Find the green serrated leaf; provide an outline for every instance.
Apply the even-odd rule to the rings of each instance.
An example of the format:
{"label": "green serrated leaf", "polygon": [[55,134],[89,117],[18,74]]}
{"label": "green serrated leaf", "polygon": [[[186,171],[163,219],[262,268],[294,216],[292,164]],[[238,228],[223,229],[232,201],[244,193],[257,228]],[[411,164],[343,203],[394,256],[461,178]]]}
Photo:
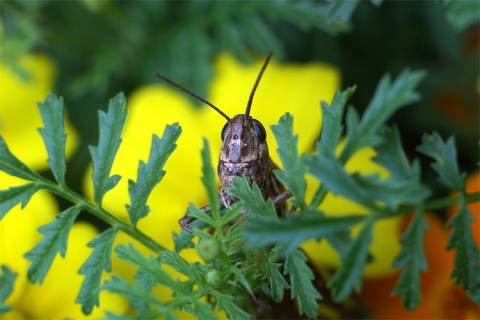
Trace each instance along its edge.
{"label": "green serrated leaf", "polygon": [[8,148],[3,136],[0,135],[0,170],[10,175],[31,181],[36,181],[44,179],[42,176],[28,168],[27,166],[12,154]]}
{"label": "green serrated leaf", "polygon": [[91,314],[94,306],[99,306],[99,290],[103,269],[107,272],[111,272],[111,253],[113,244],[117,231],[115,228],[111,228],[96,236],[93,240],[88,243],[88,247],[95,248],[89,257],[82,266],[78,272],[80,274],[85,275],[83,282],[75,302],[81,304],[83,313],[87,315]]}
{"label": "green serrated leaf", "polygon": [[341,266],[327,284],[332,290],[332,296],[335,302],[340,302],[346,299],[351,293],[354,288],[358,292],[361,288],[362,273],[368,257],[368,249],[372,241],[372,237],[373,219],[368,219],[365,225],[359,233],[350,243],[341,255]]}
{"label": "green serrated leaf", "polygon": [[438,133],[434,132],[431,136],[426,134],[422,137],[422,144],[416,148],[416,150],[434,159],[436,161],[431,166],[437,173],[439,177],[439,181],[446,186],[457,191],[462,192],[465,184],[465,174],[461,174],[458,167],[457,156],[454,136],[450,137],[445,143],[443,141]]}
{"label": "green serrated leaf", "polygon": [[375,174],[364,176],[356,174],[355,173],[354,178],[363,190],[368,190],[370,197],[385,204],[388,208],[395,209],[397,208],[399,203],[414,205],[417,205],[423,202],[430,194],[429,189],[422,185],[419,181],[419,177],[408,178],[408,180],[401,180],[393,178],[389,179],[381,179],[379,175]]}
{"label": "green serrated leaf", "polygon": [[[323,101],[321,103],[323,122],[322,120],[322,132],[320,138],[316,143],[316,148],[320,156],[326,155],[332,157],[334,156],[337,146],[343,133],[343,129],[342,120],[345,107],[349,98],[355,91],[356,87],[351,87],[341,92],[336,93],[331,106]],[[324,185],[320,185],[314,193],[310,206],[316,208],[317,208],[324,199],[327,194],[327,190]]]}
{"label": "green serrated leaf", "polygon": [[349,175],[345,170],[340,160],[331,155],[311,155],[306,157],[306,162],[309,168],[309,172],[319,179],[326,188],[335,194],[340,194],[368,208],[375,208],[374,200],[369,193],[368,190],[363,189],[360,183],[356,180],[354,176]]}
{"label": "green serrated leaf", "polygon": [[[173,234],[175,250],[176,252],[180,252],[184,249],[193,248],[195,247],[195,245],[192,240],[193,240],[194,236],[191,232],[188,232],[182,229],[179,235],[177,235],[174,231]],[[194,229],[202,230],[208,227],[208,226],[204,221],[196,219],[188,224]]]}
{"label": "green serrated leaf", "polygon": [[399,132],[397,127],[390,128],[385,126],[382,130],[382,143],[377,146],[376,151],[376,155],[373,160],[389,171],[393,178],[401,180],[406,180],[413,177],[420,177],[420,168],[416,165],[410,165],[406,155],[404,152]]}
{"label": "green serrated leaf", "polygon": [[188,211],[188,215],[199,220],[203,221],[209,225],[211,226],[215,225],[215,220],[209,215],[206,212],[199,208],[193,203],[189,203]]}
{"label": "green serrated leaf", "polygon": [[370,0],[371,3],[377,7],[378,7],[382,4],[383,0]]}
{"label": "green serrated leaf", "polygon": [[220,220],[220,212],[219,197],[215,185],[215,171],[212,166],[211,163],[210,147],[207,139],[203,137],[203,147],[201,151],[202,165],[202,176],[201,180],[206,190],[208,198],[208,203],[210,207],[212,214],[213,219],[217,221]]}
{"label": "green serrated leaf", "polygon": [[222,225],[226,225],[230,222],[236,219],[241,213],[243,209],[241,205],[234,204],[231,208],[230,208],[222,215],[220,220]]}
{"label": "green serrated leaf", "polygon": [[275,2],[268,6],[268,13],[275,17],[279,17],[294,24],[303,30],[307,30],[313,27],[318,28],[332,34],[336,34],[340,32],[345,32],[350,29],[349,21],[350,17],[358,2],[358,0],[354,1],[337,1],[324,3],[308,2]]}
{"label": "green serrated leaf", "polygon": [[284,169],[282,170],[278,169],[274,170],[274,173],[281,183],[282,182],[293,195],[293,199],[290,200],[293,206],[304,209],[306,205],[304,198],[305,198],[306,184],[305,175],[307,171],[306,165],[298,153],[298,135],[293,135],[293,117],[288,112],[280,118],[278,125],[271,126],[272,131],[278,144],[277,152],[281,160]]}
{"label": "green serrated leaf", "polygon": [[150,209],[146,204],[149,196],[154,187],[160,182],[166,173],[163,168],[168,158],[176,148],[176,142],[181,133],[181,129],[177,123],[171,125],[167,125],[161,139],[157,136],[153,134],[152,141],[152,146],[147,164],[140,160],[138,171],[137,182],[129,181],[129,192],[131,204],[126,206],[133,225],[136,226],[139,220],[144,217],[149,213]]}
{"label": "green serrated leaf", "polygon": [[269,261],[267,261],[264,266],[264,275],[263,279],[269,279],[269,284],[270,298],[277,303],[282,301],[284,296],[284,291],[290,287],[286,280],[280,272],[279,269],[282,265],[281,263],[276,263]]}
{"label": "green serrated leaf", "polygon": [[107,191],[115,187],[121,177],[119,175],[109,176],[113,162],[121,141],[121,134],[126,120],[127,112],[125,109],[126,100],[123,93],[118,93],[109,103],[108,112],[99,111],[99,129],[100,133],[98,146],[89,146],[89,150],[93,161],[93,175],[92,175],[94,191],[94,199],[97,204],[101,205],[103,197]]}
{"label": "green serrated leaf", "polygon": [[20,186],[12,187],[6,190],[0,190],[0,221],[5,215],[5,214],[18,204],[21,203],[21,207],[22,209],[26,206],[30,199],[37,191],[42,188],[36,184],[31,183]]}
{"label": "green serrated leaf", "polygon": [[31,261],[31,263],[27,271],[27,276],[30,282],[43,284],[42,283],[58,251],[62,257],[65,257],[69,232],[76,218],[82,209],[82,206],[74,206],[65,210],[57,215],[55,220],[52,222],[39,228],[38,231],[44,236],[40,242],[31,250],[24,255],[25,258]]}
{"label": "green serrated leaf", "polygon": [[62,185],[65,185],[65,175],[66,171],[65,156],[66,141],[67,135],[64,129],[64,119],[63,98],[58,98],[54,93],[49,93],[47,97],[43,103],[37,103],[45,127],[38,129],[45,143],[48,155],[48,162],[56,181]]}
{"label": "green serrated leaf", "polygon": [[403,267],[402,272],[392,293],[395,296],[402,294],[402,305],[408,310],[412,310],[418,307],[421,296],[421,271],[425,271],[428,267],[424,249],[424,231],[429,228],[423,212],[416,212],[413,219],[401,238],[402,248],[393,264],[393,268],[398,268]]}
{"label": "green serrated leaf", "polygon": [[455,285],[461,284],[464,290],[468,292],[471,297],[479,297],[480,283],[479,265],[480,257],[480,251],[473,238],[472,230],[470,225],[474,219],[472,214],[469,210],[465,198],[463,194],[460,198],[460,211],[454,215],[448,223],[447,226],[452,228],[452,232],[447,245],[447,249],[455,249],[456,251],[453,270],[450,277],[455,278]]}
{"label": "green serrated leaf", "polygon": [[299,311],[300,315],[304,314],[311,318],[316,318],[319,313],[317,300],[322,299],[322,297],[312,282],[314,279],[314,275],[307,263],[308,259],[303,252],[299,250],[295,250],[291,255],[287,256],[285,264],[285,272],[283,273],[290,275],[291,289],[291,297],[292,299],[296,298],[299,306]]}
{"label": "green serrated leaf", "polygon": [[166,271],[161,268],[159,261],[151,256],[148,258],[141,253],[131,244],[127,245],[120,245],[114,248],[118,258],[128,262],[133,265],[137,266],[141,272],[143,272],[151,276],[155,281],[172,289],[177,291],[181,290],[181,286],[179,282],[175,281]]}
{"label": "green serrated leaf", "polygon": [[278,243],[282,244],[283,248],[285,254],[289,254],[303,242],[312,238],[319,239],[326,236],[335,234],[348,228],[366,219],[362,216],[356,215],[332,217],[312,213],[295,216],[292,215],[282,219],[270,219],[249,218],[249,224],[243,229],[248,246],[258,248]]}
{"label": "green serrated leaf", "polygon": [[131,284],[124,279],[114,274],[113,274],[111,280],[106,280],[100,289],[119,294],[125,297],[132,302],[141,302],[147,304],[152,304],[161,309],[165,308],[165,304],[161,301],[142,285],[137,283]]}
{"label": "green serrated leaf", "polygon": [[13,272],[8,266],[2,264],[1,268],[0,279],[0,315],[9,312],[12,308],[11,306],[4,304],[4,303],[13,291],[14,284],[18,273]]}
{"label": "green serrated leaf", "polygon": [[238,223],[235,223],[234,225],[230,227],[227,233],[224,238],[225,247],[228,248],[234,248],[234,244],[240,241],[244,241],[245,237],[241,228],[239,227]]}
{"label": "green serrated leaf", "polygon": [[245,271],[244,269],[236,268],[230,268],[228,272],[230,274],[234,275],[234,282],[239,283],[246,289],[248,293],[253,294],[253,291],[250,283],[247,278],[246,278],[244,273]]}
{"label": "green serrated leaf", "polygon": [[[173,310],[167,309],[157,309],[155,310],[150,310],[143,313],[137,313],[136,315],[118,314],[108,311],[105,312],[106,316],[106,319],[113,320],[137,320],[152,319],[156,319],[162,316],[162,318],[167,319],[177,319],[177,317]],[[134,305],[138,302],[132,302],[132,305]]]}
{"label": "green serrated leaf", "polygon": [[215,290],[212,290],[211,294],[215,297],[218,310],[225,310],[229,319],[250,319],[251,317],[249,313],[239,307],[235,302],[233,296],[229,295],[223,294]]}
{"label": "green serrated leaf", "polygon": [[183,258],[179,256],[177,252],[164,251],[160,255],[161,262],[172,267],[173,268],[177,271],[187,276],[192,279],[198,278],[200,276],[197,272],[196,274],[195,271]]}
{"label": "green serrated leaf", "polygon": [[[137,271],[137,272],[134,276],[135,281],[140,284],[147,290],[150,292],[152,291],[152,288],[156,286],[156,281],[149,275],[141,271]],[[152,310],[151,305],[147,303],[140,301],[135,301],[131,303],[131,308],[132,308],[136,309],[136,313],[137,317],[148,318],[145,314],[149,314]]]}
{"label": "green serrated leaf", "polygon": [[218,319],[217,315],[213,312],[212,304],[208,303],[202,302],[197,299],[192,299],[193,301],[194,313],[198,318],[199,319]]}
{"label": "green serrated leaf", "polygon": [[276,209],[271,199],[265,201],[261,192],[260,188],[254,183],[250,186],[245,176],[233,179],[232,184],[232,188],[229,193],[238,198],[242,206],[247,209],[253,214],[262,217],[277,217]]}
{"label": "green serrated leaf", "polygon": [[366,109],[360,122],[355,127],[353,120],[351,110],[349,113],[347,119],[348,126],[346,142],[341,155],[342,163],[347,160],[358,150],[368,146],[374,146],[382,140],[376,134],[390,116],[400,108],[419,100],[420,96],[415,90],[421,80],[425,77],[426,73],[422,71],[411,71],[406,69],[392,82],[390,76],[386,75],[382,78],[377,86],[374,96]]}
{"label": "green serrated leaf", "polygon": [[446,9],[446,13],[447,21],[459,32],[460,32],[477,23],[480,22],[480,5],[478,1],[474,0],[463,0],[461,1],[449,1],[448,5]]}
{"label": "green serrated leaf", "polygon": [[319,140],[316,144],[316,148],[319,154],[334,154],[343,132],[342,119],[346,104],[351,95],[356,91],[356,87],[350,87],[341,92],[336,92],[336,93],[330,107],[325,101],[321,101],[322,117],[322,132]]}
{"label": "green serrated leaf", "polygon": [[[194,236],[193,234],[182,229],[182,231],[178,234],[172,231],[173,237],[175,250],[176,252],[180,252],[185,249],[193,248],[196,246],[195,245],[192,240],[193,240]],[[192,228],[196,226],[192,225],[194,223],[191,223]],[[198,220],[192,222],[198,222]]]}

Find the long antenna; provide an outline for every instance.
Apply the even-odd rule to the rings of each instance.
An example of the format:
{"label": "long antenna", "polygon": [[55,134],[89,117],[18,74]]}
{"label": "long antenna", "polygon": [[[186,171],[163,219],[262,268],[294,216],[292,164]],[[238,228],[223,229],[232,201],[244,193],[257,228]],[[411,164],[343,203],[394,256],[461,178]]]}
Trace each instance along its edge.
{"label": "long antenna", "polygon": [[205,99],[190,91],[182,86],[167,78],[157,73],[154,73],[154,77],[155,76],[163,80],[169,84],[179,89],[188,94],[194,98],[208,105],[218,112],[221,115],[229,121],[232,120],[226,114],[217,107]]}
{"label": "long antenna", "polygon": [[254,94],[261,78],[266,68],[273,53],[273,51],[270,51],[262,67],[250,94],[245,113],[245,118],[247,119],[249,116],[250,110],[252,105],[253,99]]}

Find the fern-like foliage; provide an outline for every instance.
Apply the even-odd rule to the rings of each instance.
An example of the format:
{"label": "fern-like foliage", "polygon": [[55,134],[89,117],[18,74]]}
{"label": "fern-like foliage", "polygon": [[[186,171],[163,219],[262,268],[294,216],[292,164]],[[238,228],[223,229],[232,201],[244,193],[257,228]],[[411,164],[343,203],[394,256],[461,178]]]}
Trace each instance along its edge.
{"label": "fern-like foliage", "polygon": [[[0,135],[0,169],[9,174],[32,182],[0,191],[0,218],[3,218],[8,211],[17,205],[26,206],[32,196],[39,190],[46,189],[72,202],[72,206],[58,214],[55,220],[39,228],[39,232],[43,235],[41,241],[33,248],[25,254],[25,258],[31,261],[27,274],[29,280],[33,283],[42,283],[58,252],[61,257],[65,257],[70,229],[81,211],[86,210],[113,226],[95,238],[88,244],[95,249],[79,271],[85,277],[76,302],[82,303],[82,309],[85,314],[91,313],[94,306],[99,306],[98,294],[103,270],[111,273],[111,252],[116,233],[121,230],[131,235],[155,252],[161,252],[164,248],[138,230],[115,217],[101,208],[101,202],[104,194],[116,185],[120,176],[109,177],[111,167],[120,143],[120,136],[126,117],[124,94],[119,94],[110,101],[108,113],[100,113],[100,131],[99,146],[90,148],[94,170],[93,179],[95,204],[91,202],[69,189],[65,182],[66,169],[65,158],[65,148],[67,136],[64,131],[63,100],[51,92],[39,106],[44,124],[40,131],[46,145],[49,164],[56,182],[50,181],[27,167],[10,152],[4,139]],[[177,124],[166,128],[164,138],[154,137],[150,160],[147,165],[140,164],[140,180],[141,188],[136,188],[132,182],[134,193],[132,200],[143,214],[132,214],[132,221],[135,223],[149,211],[145,203],[151,191],[165,173],[161,168],[175,147],[175,142],[181,131]],[[7,270],[4,275],[9,275]]]}
{"label": "fern-like foliage", "polygon": [[474,241],[470,224],[473,220],[472,214],[467,207],[465,187],[465,180],[466,174],[459,171],[454,138],[452,136],[444,142],[436,132],[431,135],[423,135],[422,144],[417,149],[422,153],[434,159],[431,167],[437,172],[440,183],[460,193],[460,197],[459,210],[447,224],[453,230],[447,245],[447,249],[454,249],[456,252],[453,271],[451,275],[455,280],[456,285],[460,284],[477,304],[480,305],[480,275],[478,271],[480,267],[480,250],[476,245]]}
{"label": "fern-like foliage", "polygon": [[12,307],[6,304],[5,305],[5,301],[10,295],[13,291],[14,284],[15,280],[18,275],[14,272],[6,265],[1,265],[0,282],[0,315],[11,311]]}
{"label": "fern-like foliage", "polygon": [[102,274],[102,271],[111,272],[111,253],[114,239],[117,232],[116,228],[110,228],[100,234],[87,244],[94,249],[91,255],[78,271],[79,274],[85,275],[81,288],[77,297],[76,302],[81,304],[83,313],[89,315],[92,311],[94,306],[99,306],[99,292],[98,287],[100,286]]}
{"label": "fern-like foliage", "polygon": [[89,146],[93,165],[93,173],[92,177],[95,202],[101,205],[104,194],[114,187],[121,178],[117,175],[110,177],[110,171],[116,154],[120,145],[121,140],[120,136],[126,119],[127,113],[125,106],[126,101],[123,93],[120,93],[111,100],[109,104],[108,112],[99,111],[99,131],[102,133],[99,138],[98,146]]}
{"label": "fern-like foliage", "polygon": [[[125,98],[122,93],[113,98],[106,113],[100,113],[100,135],[98,145],[89,147],[93,163],[94,202],[70,190],[65,182],[66,170],[64,151],[67,137],[63,127],[63,100],[51,93],[39,106],[45,126],[40,131],[44,139],[48,154],[48,159],[55,181],[51,181],[30,169],[10,152],[4,139],[0,135],[0,171],[29,181],[23,185],[0,191],[0,218],[17,205],[24,207],[38,190],[46,189],[69,201],[73,204],[57,215],[55,220],[39,228],[43,239],[24,256],[31,262],[27,273],[29,281],[42,283],[58,252],[62,258],[66,254],[69,232],[80,211],[89,212],[111,226],[89,242],[93,252],[78,271],[84,279],[76,300],[86,315],[100,304],[99,291],[104,290],[127,297],[136,313],[130,316],[108,313],[107,317],[117,319],[176,318],[176,310],[184,310],[199,318],[214,319],[218,316],[214,310],[223,310],[230,319],[244,319],[259,315],[267,317],[277,303],[291,303],[292,314],[314,318],[321,316],[318,302],[328,294],[335,303],[341,303],[361,289],[363,269],[373,258],[370,251],[375,223],[380,220],[415,212],[413,220],[401,239],[402,248],[393,266],[401,268],[401,275],[392,293],[401,296],[406,309],[416,309],[421,297],[421,274],[427,267],[423,245],[423,235],[427,225],[423,213],[436,205],[435,199],[429,200],[432,191],[423,184],[418,160],[407,161],[397,128],[387,128],[384,123],[395,111],[419,100],[417,87],[425,72],[406,70],[394,79],[387,75],[381,79],[370,103],[361,117],[353,108],[346,108],[349,97],[355,92],[354,87],[338,92],[330,105],[322,101],[323,131],[314,153],[301,155],[298,151],[297,138],[293,133],[293,116],[286,113],[272,129],[279,146],[278,152],[284,169],[275,171],[275,176],[290,190],[293,209],[279,217],[272,199],[264,199],[258,185],[250,185],[245,177],[233,178],[231,194],[239,200],[229,209],[220,206],[208,140],[204,140],[202,152],[202,180],[208,199],[208,206],[202,208],[190,203],[186,213],[197,220],[191,224],[193,234],[184,232],[174,236],[175,251],[168,250],[138,230],[136,224],[149,213],[148,200],[150,193],[165,175],[164,165],[175,148],[181,130],[178,124],[168,125],[161,137],[153,136],[149,159],[139,163],[137,181],[129,181],[130,204],[126,204],[131,223],[121,221],[102,207],[102,200],[106,192],[117,186],[120,176],[109,174],[121,141],[121,133],[126,120]],[[478,304],[480,282],[478,272],[480,253],[474,243],[470,226],[471,216],[466,203],[480,197],[465,193],[465,175],[460,172],[453,138],[444,142],[436,133],[425,136],[418,151],[434,159],[432,166],[439,176],[440,183],[459,193],[457,198],[448,199],[447,206],[459,202],[459,211],[447,225],[453,230],[447,247],[456,251],[452,276]],[[329,11],[317,24],[331,27],[349,17],[357,2],[301,3],[300,2],[249,3],[241,10],[272,10],[272,15],[282,16],[284,10],[295,10],[297,19],[303,19],[306,27],[313,25],[312,18]],[[307,240],[328,241],[341,257],[341,266],[331,275],[327,272],[314,273],[308,261],[309,256],[299,248]],[[343,167],[353,154],[365,147],[376,148],[376,162],[390,171],[391,177],[383,179],[376,175],[351,174]],[[366,216],[351,211],[342,216],[334,216],[317,208],[329,192],[341,195],[370,211]],[[112,248],[117,257],[136,267],[135,279],[129,281],[114,274],[105,281],[101,274],[112,272],[111,262]],[[2,265],[0,312],[8,311],[10,307],[4,303],[12,288],[15,274]],[[112,247],[118,232],[124,232],[151,250],[151,254],[145,256],[132,244]],[[193,263],[182,258],[180,251],[195,247],[203,262]],[[310,199],[306,199],[308,173],[321,182]],[[153,286],[161,286],[173,293],[169,299],[160,299],[152,293]],[[261,32],[266,32],[254,15],[244,21]],[[343,135],[345,142],[339,153],[335,153]],[[342,7],[343,16],[336,14],[336,6]],[[359,225],[359,232],[352,235],[351,228]],[[166,270],[173,270],[183,277],[174,276]],[[320,288],[317,283],[329,283]],[[345,115],[345,128],[341,122]]]}
{"label": "fern-like foliage", "polygon": [[25,258],[31,261],[30,265],[27,272],[28,279],[33,283],[42,283],[58,251],[62,257],[65,257],[69,232],[76,218],[81,210],[81,206],[73,206],[58,214],[53,222],[39,228],[39,232],[44,235],[41,241],[31,250],[25,254]]}

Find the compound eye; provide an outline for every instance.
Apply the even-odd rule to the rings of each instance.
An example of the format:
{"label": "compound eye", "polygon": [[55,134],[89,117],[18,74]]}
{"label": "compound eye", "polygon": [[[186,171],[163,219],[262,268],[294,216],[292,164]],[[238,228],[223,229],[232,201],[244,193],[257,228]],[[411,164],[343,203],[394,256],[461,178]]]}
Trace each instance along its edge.
{"label": "compound eye", "polygon": [[221,137],[222,141],[225,140],[228,130],[230,126],[229,127],[229,122],[227,122],[224,126],[221,132]]}
{"label": "compound eye", "polygon": [[266,138],[266,132],[264,127],[258,120],[254,119],[253,120],[253,125],[255,134],[259,142],[265,142]]}

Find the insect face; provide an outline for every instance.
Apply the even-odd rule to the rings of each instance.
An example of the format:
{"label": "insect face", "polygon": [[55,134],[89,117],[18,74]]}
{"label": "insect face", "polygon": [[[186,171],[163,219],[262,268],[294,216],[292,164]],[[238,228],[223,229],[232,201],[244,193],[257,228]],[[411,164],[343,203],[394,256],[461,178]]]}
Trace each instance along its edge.
{"label": "insect face", "polygon": [[226,123],[222,131],[222,144],[220,154],[220,160],[235,163],[242,163],[257,160],[259,152],[263,149],[262,145],[266,145],[266,132],[264,127],[259,121],[250,117],[246,118],[244,114],[239,114],[230,121]]}

